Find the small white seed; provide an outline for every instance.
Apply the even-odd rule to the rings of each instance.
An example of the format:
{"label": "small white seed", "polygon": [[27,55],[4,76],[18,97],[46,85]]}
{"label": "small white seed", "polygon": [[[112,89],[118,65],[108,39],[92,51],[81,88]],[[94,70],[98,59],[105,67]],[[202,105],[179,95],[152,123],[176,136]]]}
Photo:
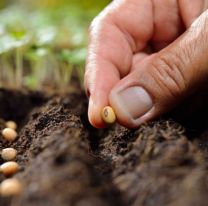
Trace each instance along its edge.
{"label": "small white seed", "polygon": [[101,116],[103,120],[106,124],[111,124],[115,123],[116,119],[116,117],[115,113],[111,107],[109,106],[105,106],[107,107],[104,107],[101,113]]}
{"label": "small white seed", "polygon": [[0,186],[0,195],[3,196],[13,196],[20,195],[23,189],[23,187],[19,180],[14,178],[9,178],[11,179],[7,179],[2,182]]}
{"label": "small white seed", "polygon": [[19,166],[16,162],[12,161],[8,161],[10,162],[3,163],[0,167],[0,171],[6,176],[10,176],[16,173],[17,171],[18,173],[19,167]]}
{"label": "small white seed", "polygon": [[1,155],[2,159],[6,161],[10,161],[15,159],[17,154],[17,150],[16,150],[13,148],[6,148],[2,150]]}
{"label": "small white seed", "polygon": [[17,137],[18,136],[16,131],[14,129],[8,128],[6,128],[2,130],[2,134],[4,138],[8,141],[14,141]]}
{"label": "small white seed", "polygon": [[16,130],[17,128],[17,124],[13,121],[7,121],[5,124],[7,128],[10,128]]}

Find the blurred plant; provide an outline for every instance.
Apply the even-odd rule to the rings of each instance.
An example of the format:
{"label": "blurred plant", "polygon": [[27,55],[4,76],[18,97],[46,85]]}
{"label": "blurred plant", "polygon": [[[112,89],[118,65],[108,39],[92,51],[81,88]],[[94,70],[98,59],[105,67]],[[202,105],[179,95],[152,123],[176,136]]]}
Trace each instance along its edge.
{"label": "blurred plant", "polygon": [[[94,0],[85,1],[77,0],[68,1],[64,0],[59,1],[55,0],[51,1],[47,0],[38,1],[32,1],[35,6],[31,6],[31,1],[25,1],[23,0],[18,2],[22,2],[25,4],[11,5],[0,12],[0,61],[1,65],[0,70],[0,86],[8,86],[19,87],[24,86],[35,89],[40,89],[45,86],[58,87],[65,90],[68,86],[71,79],[71,75],[74,69],[77,71],[80,81],[82,85],[84,71],[83,70],[86,56],[87,32],[88,25],[91,20],[110,0],[103,0],[102,2]],[[44,7],[44,2],[50,6]]]}
{"label": "blurred plant", "polygon": [[8,35],[10,35],[12,39],[12,41],[10,41],[11,45],[11,48],[15,50],[15,72],[16,80],[15,82],[17,87],[21,87],[23,82],[23,52],[24,48],[28,43],[29,42],[31,37],[30,36],[25,30],[18,27],[17,30],[13,27],[12,27],[7,31],[9,32]]}

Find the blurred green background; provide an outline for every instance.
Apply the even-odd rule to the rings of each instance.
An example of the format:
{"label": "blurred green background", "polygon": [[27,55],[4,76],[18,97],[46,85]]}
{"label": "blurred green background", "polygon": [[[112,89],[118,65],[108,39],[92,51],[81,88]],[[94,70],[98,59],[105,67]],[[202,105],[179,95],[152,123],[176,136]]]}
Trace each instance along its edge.
{"label": "blurred green background", "polygon": [[2,1],[0,1],[1,10],[0,11],[0,86],[15,87],[27,87],[35,89],[40,89],[45,86],[66,89],[70,81],[72,72],[76,69],[81,83],[83,79],[83,70],[85,62],[87,41],[87,35],[88,27],[93,18],[111,1],[107,0],[90,0],[86,1],[82,0],[13,0]]}

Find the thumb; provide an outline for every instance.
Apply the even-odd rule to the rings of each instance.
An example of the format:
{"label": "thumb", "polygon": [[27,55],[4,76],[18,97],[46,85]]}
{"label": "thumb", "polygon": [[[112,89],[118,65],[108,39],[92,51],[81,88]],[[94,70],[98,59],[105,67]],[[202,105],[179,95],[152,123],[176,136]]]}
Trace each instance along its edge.
{"label": "thumb", "polygon": [[208,12],[205,12],[198,18],[184,34],[169,46],[159,52],[152,55],[144,60],[143,62],[133,65],[132,72],[118,83],[112,90],[109,97],[109,101],[116,113],[118,120],[122,125],[133,128],[165,112],[173,107],[185,97],[197,89],[200,85],[204,83],[208,76],[208,60],[207,56],[208,48]]}

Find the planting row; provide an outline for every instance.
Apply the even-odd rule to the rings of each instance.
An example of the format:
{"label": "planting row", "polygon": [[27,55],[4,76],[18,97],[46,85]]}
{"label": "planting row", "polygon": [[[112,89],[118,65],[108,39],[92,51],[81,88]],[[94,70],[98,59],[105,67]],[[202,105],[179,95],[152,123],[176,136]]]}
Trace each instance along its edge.
{"label": "planting row", "polygon": [[[21,183],[17,178],[13,178],[12,176],[17,173],[19,169],[19,165],[15,161],[17,153],[16,149],[12,148],[3,148],[1,151],[1,157],[5,162],[0,167],[0,171],[6,178],[5,180],[1,182],[0,187],[0,196],[12,196],[19,195],[21,192],[23,188],[22,184]],[[5,125],[7,127],[2,130],[2,135],[5,140],[10,142],[15,141],[18,135],[16,131],[17,127],[16,123],[12,121],[8,121]]]}

